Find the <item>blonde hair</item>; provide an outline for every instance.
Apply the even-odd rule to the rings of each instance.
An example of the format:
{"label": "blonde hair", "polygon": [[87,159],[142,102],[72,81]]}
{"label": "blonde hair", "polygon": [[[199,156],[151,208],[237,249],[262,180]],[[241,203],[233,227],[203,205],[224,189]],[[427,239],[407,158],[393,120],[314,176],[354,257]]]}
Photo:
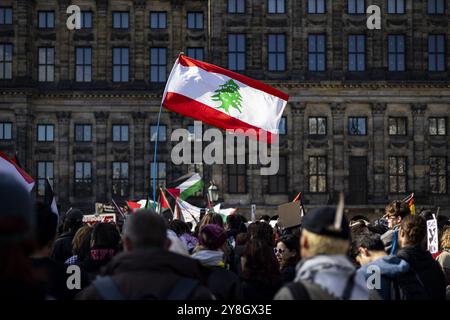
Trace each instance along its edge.
{"label": "blonde hair", "polygon": [[324,254],[329,255],[339,255],[343,254],[343,255],[347,254],[350,245],[349,241],[328,236],[320,235],[313,233],[303,229],[302,234],[307,240],[308,244],[308,249],[312,256]]}
{"label": "blonde hair", "polygon": [[77,255],[81,249],[82,246],[85,239],[88,237],[90,238],[91,233],[93,228],[92,227],[88,225],[83,225],[85,226],[80,227],[76,233],[75,234],[72,241],[72,250],[74,255]]}
{"label": "blonde hair", "polygon": [[446,250],[449,249],[450,249],[450,227],[447,227],[444,231],[442,235],[441,242],[441,248]]}

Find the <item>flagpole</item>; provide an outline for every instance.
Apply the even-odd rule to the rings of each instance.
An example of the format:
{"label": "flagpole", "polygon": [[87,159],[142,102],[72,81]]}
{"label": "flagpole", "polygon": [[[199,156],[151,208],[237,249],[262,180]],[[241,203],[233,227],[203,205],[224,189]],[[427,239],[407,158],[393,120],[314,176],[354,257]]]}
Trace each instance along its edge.
{"label": "flagpole", "polygon": [[[170,211],[171,211],[172,215],[174,215],[174,213],[169,203],[168,203]],[[160,192],[164,192],[165,188],[160,188]],[[161,207],[161,204],[160,205]]]}
{"label": "flagpole", "polygon": [[156,134],[154,145],[154,149],[153,166],[153,193],[154,209],[156,209],[156,180],[157,170],[156,161],[157,155],[158,137],[159,133],[160,119],[162,111],[162,107],[163,103],[161,100],[157,121]]}

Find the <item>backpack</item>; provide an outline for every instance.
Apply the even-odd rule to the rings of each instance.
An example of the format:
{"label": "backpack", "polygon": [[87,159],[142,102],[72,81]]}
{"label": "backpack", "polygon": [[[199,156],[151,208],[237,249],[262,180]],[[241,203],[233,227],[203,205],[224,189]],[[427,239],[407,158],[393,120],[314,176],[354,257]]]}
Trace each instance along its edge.
{"label": "backpack", "polygon": [[[127,300],[113,280],[111,276],[104,276],[102,277],[98,277],[92,283],[103,300]],[[185,300],[189,298],[193,292],[199,285],[199,281],[194,279],[182,277],[175,284],[167,296],[161,299],[170,300]],[[157,300],[162,298],[153,295],[144,295],[137,300]]]}
{"label": "backpack", "polygon": [[428,300],[429,298],[428,294],[422,282],[414,271],[410,269],[410,271],[403,273],[398,274],[391,282],[391,300]]}

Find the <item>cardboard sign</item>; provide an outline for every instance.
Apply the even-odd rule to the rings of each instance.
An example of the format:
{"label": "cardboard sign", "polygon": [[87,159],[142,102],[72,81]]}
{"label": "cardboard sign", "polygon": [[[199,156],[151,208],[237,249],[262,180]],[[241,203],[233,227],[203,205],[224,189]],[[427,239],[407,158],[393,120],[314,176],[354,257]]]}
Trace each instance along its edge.
{"label": "cardboard sign", "polygon": [[282,228],[288,228],[300,225],[302,220],[301,213],[300,204],[299,200],[295,202],[291,202],[278,206],[278,225]]}
{"label": "cardboard sign", "polygon": [[114,214],[101,214],[99,215],[84,215],[83,218],[83,222],[89,224],[89,225],[93,225],[99,223],[108,223],[112,222],[116,223],[116,215]]}
{"label": "cardboard sign", "polygon": [[256,221],[256,206],[257,205],[253,204],[251,206],[251,218],[252,222]]}
{"label": "cardboard sign", "polygon": [[98,214],[111,213],[115,213],[116,211],[114,205],[110,205],[102,203],[95,203],[95,213]]}
{"label": "cardboard sign", "polygon": [[438,234],[437,221],[436,219],[432,219],[427,221],[427,245],[428,251],[432,254],[437,253],[438,251]]}

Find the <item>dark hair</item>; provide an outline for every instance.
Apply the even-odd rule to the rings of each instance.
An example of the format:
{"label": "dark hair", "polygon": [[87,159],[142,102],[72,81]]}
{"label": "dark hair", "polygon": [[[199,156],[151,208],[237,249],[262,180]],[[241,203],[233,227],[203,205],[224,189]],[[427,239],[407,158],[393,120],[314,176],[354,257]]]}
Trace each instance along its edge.
{"label": "dark hair", "polygon": [[273,248],[275,245],[275,241],[272,227],[269,224],[265,222],[258,221],[249,225],[248,230],[249,238],[252,239],[258,239],[262,240],[269,246]]}
{"label": "dark hair", "polygon": [[93,242],[93,246],[97,248],[105,248],[117,250],[119,245],[120,239],[120,235],[115,224],[109,223],[99,223],[94,226],[91,235],[91,239]]}
{"label": "dark hair", "polygon": [[181,236],[183,234],[188,232],[189,230],[185,222],[178,220],[175,219],[170,222],[168,228],[169,229],[175,232],[177,236]]}
{"label": "dark hair", "polygon": [[280,276],[279,265],[276,257],[273,251],[273,247],[267,245],[266,241],[255,238],[248,241],[244,252],[245,262],[245,266],[243,270],[243,278],[247,280],[255,280],[272,285],[280,283]]}
{"label": "dark hair", "polygon": [[365,232],[367,233],[359,234],[354,240],[354,242],[356,249],[363,248],[364,248],[370,251],[383,251],[385,250],[384,245],[381,239],[380,235],[372,232]]}
{"label": "dark hair", "polygon": [[262,220],[268,222],[270,221],[270,216],[268,215],[265,215],[261,216],[260,220]]}
{"label": "dark hair", "polygon": [[223,228],[223,219],[221,215],[216,213],[208,212],[203,217],[200,223],[200,227],[201,227],[208,224],[214,224],[218,225]]}
{"label": "dark hair", "polygon": [[289,258],[287,262],[286,266],[295,266],[300,259],[300,252],[299,237],[295,235],[291,234],[287,234],[289,235],[285,235],[280,238],[279,242],[281,242],[291,251],[295,251],[296,255]]}
{"label": "dark hair", "polygon": [[385,210],[389,215],[397,217],[401,217],[403,218],[409,215],[410,215],[410,210],[408,204],[402,201],[398,200],[394,200],[386,206]]}
{"label": "dark hair", "polygon": [[424,239],[426,235],[426,220],[422,216],[418,215],[409,215],[403,220],[401,224],[400,229],[405,235],[406,241],[408,245],[416,245],[421,244]]}
{"label": "dark hair", "polygon": [[148,209],[144,210],[140,210],[126,220],[124,227],[124,235],[129,238],[132,243],[134,248],[150,248],[154,247],[159,248],[163,248],[166,242],[167,236],[167,228],[164,219],[160,216],[152,209]]}
{"label": "dark hair", "polygon": [[361,220],[369,222],[371,221],[365,216],[363,215],[356,215],[352,217],[349,222],[350,222],[350,225],[353,221],[354,222]]}
{"label": "dark hair", "polygon": [[55,238],[57,229],[58,219],[56,213],[54,213],[49,205],[42,203],[36,203],[36,235],[37,245],[41,248],[45,247],[49,242]]}
{"label": "dark hair", "polygon": [[233,214],[226,217],[226,223],[229,230],[234,230],[238,231],[242,222],[241,217],[237,215]]}
{"label": "dark hair", "polygon": [[248,234],[246,233],[238,233],[236,237],[236,246],[241,245],[245,245],[247,243],[248,239]]}
{"label": "dark hair", "polygon": [[75,233],[83,224],[82,220],[83,218],[83,214],[81,210],[75,208],[71,208],[66,214],[64,218],[63,231],[66,232],[73,232]]}

